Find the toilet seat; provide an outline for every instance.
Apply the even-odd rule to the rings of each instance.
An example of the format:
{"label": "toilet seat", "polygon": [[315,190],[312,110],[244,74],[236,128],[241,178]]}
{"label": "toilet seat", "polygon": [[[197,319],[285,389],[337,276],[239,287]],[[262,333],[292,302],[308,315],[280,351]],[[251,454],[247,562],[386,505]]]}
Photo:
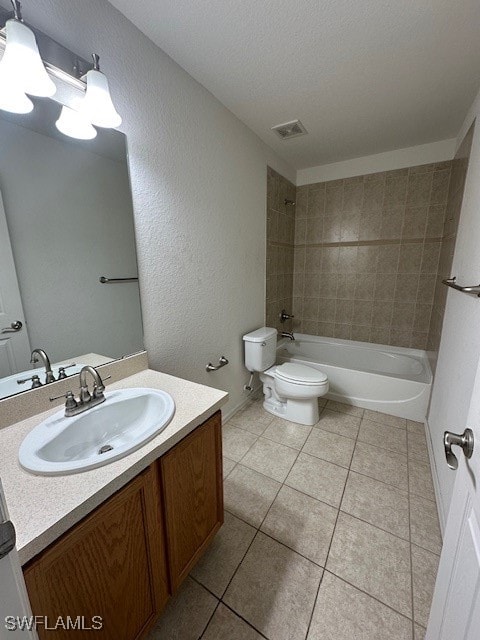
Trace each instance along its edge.
{"label": "toilet seat", "polygon": [[328,381],[327,375],[321,371],[305,365],[287,362],[276,367],[273,373],[274,377],[285,382],[297,385],[306,385],[310,386],[323,385]]}

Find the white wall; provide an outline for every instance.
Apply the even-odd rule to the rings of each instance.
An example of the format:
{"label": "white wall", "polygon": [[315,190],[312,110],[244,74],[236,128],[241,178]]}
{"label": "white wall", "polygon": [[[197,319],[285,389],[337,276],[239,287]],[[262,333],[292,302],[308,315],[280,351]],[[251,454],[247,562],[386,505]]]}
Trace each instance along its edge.
{"label": "white wall", "polygon": [[[119,277],[137,274],[132,208],[129,181],[124,149],[119,161],[91,152],[84,145],[48,136],[0,118],[0,183],[31,348],[44,348],[53,362],[76,358],[80,355],[92,352],[115,358],[142,349],[143,338],[138,287],[136,283],[109,286],[100,284],[99,276]],[[18,363],[21,371],[31,368],[29,361]],[[123,134],[110,132],[120,138],[119,149],[122,153]]]}
{"label": "white wall", "polygon": [[[266,216],[266,163],[294,182],[296,173],[281,161],[260,140],[209,93],[104,0],[41,0],[24,6],[24,18],[86,59],[94,51],[100,55],[102,67],[108,76],[116,105],[123,118],[122,130],[128,138],[146,344],[151,367],[228,390],[231,395],[227,411],[245,399],[243,385],[248,376],[243,366],[242,334],[264,323]],[[207,374],[204,369],[208,361],[215,362],[222,354],[230,359],[230,365],[215,374]]]}
{"label": "white wall", "polygon": [[[444,519],[448,511],[456,475],[446,466],[443,447],[443,431],[448,430],[461,433],[467,425],[468,411],[480,354],[480,335],[478,324],[480,313],[480,302],[477,297],[467,295],[449,289],[447,299],[441,341],[428,420],[440,493],[440,514]],[[478,121],[474,133],[452,268],[452,275],[457,277],[459,283],[477,284],[480,278],[480,124]],[[462,127],[457,140],[457,148],[475,119],[480,116],[480,92]]]}
{"label": "white wall", "polygon": [[339,179],[404,168],[452,159],[456,148],[456,139],[449,139],[432,143],[355,158],[339,162],[302,169],[297,171],[297,186]]}

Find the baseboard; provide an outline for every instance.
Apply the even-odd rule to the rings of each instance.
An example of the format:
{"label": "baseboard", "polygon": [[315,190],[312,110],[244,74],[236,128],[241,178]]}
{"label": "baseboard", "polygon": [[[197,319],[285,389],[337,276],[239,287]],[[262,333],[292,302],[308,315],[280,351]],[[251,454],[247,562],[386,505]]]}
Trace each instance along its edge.
{"label": "baseboard", "polygon": [[262,384],[260,384],[251,392],[248,395],[240,404],[226,412],[222,412],[222,418],[223,422],[227,422],[231,417],[242,409],[250,402],[258,398],[262,390]]}
{"label": "baseboard", "polygon": [[430,429],[427,418],[424,423],[429,458],[432,475],[435,496],[442,538],[445,530],[447,515],[444,510],[443,502],[440,490],[437,468],[434,455]]}

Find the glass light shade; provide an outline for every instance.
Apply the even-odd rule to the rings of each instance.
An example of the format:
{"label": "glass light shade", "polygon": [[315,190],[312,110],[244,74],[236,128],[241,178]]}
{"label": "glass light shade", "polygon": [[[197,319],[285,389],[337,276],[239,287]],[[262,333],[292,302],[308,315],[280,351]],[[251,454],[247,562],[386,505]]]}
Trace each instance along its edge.
{"label": "glass light shade", "polygon": [[0,68],[0,109],[13,113],[20,114],[24,114],[29,113],[33,110],[34,106],[31,100],[21,91],[16,88],[9,80],[8,74],[2,73]]}
{"label": "glass light shade", "polygon": [[82,102],[81,113],[93,124],[100,127],[109,128],[113,128],[118,127],[123,120],[116,110],[112,101],[106,76],[100,71],[93,69],[86,74],[87,87],[85,96]]}
{"label": "glass light shade", "polygon": [[97,133],[95,129],[85,118],[82,114],[66,106],[63,106],[59,119],[55,123],[57,129],[63,134],[73,138],[85,140],[90,140],[96,137]]}
{"label": "glass light shade", "polygon": [[6,48],[0,64],[0,76],[2,76],[2,85],[0,85],[0,91],[2,91],[6,83],[20,92],[42,97],[52,97],[56,91],[56,86],[48,75],[39,53],[34,33],[23,23],[15,19],[11,19],[6,22]]}

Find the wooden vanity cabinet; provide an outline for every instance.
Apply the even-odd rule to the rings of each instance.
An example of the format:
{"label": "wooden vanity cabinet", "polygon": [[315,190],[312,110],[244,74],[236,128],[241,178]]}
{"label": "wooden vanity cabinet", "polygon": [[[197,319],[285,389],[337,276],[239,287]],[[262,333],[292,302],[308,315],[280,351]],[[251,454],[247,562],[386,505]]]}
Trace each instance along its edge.
{"label": "wooden vanity cabinet", "polygon": [[185,578],[208,546],[223,523],[223,489],[221,415],[219,411],[160,459],[166,531],[169,574],[173,593]]}
{"label": "wooden vanity cabinet", "polygon": [[[128,484],[47,549],[26,568],[24,575],[34,615],[47,616],[50,628],[55,625],[60,615],[65,621],[69,615],[72,620],[82,615],[87,627],[95,615],[103,618],[103,630],[81,632],[108,639],[140,638],[156,619],[158,611],[162,609],[169,597],[163,541],[161,499],[156,467],[151,466]],[[54,637],[65,638],[73,631],[60,629],[49,631],[40,626],[38,630],[40,638]]]}
{"label": "wooden vanity cabinet", "polygon": [[[23,570],[33,614],[47,618],[50,627],[59,619],[83,620],[84,626],[91,626],[95,616],[102,617],[103,627],[99,630],[83,629],[80,633],[107,640],[132,640],[144,637],[153,625],[167,602],[205,550],[223,522],[223,493],[221,443],[221,413],[217,413],[181,441],[159,460],[135,478],[30,562]],[[61,639],[72,633],[72,628],[47,630],[40,624],[38,631],[40,639],[53,637]]]}

